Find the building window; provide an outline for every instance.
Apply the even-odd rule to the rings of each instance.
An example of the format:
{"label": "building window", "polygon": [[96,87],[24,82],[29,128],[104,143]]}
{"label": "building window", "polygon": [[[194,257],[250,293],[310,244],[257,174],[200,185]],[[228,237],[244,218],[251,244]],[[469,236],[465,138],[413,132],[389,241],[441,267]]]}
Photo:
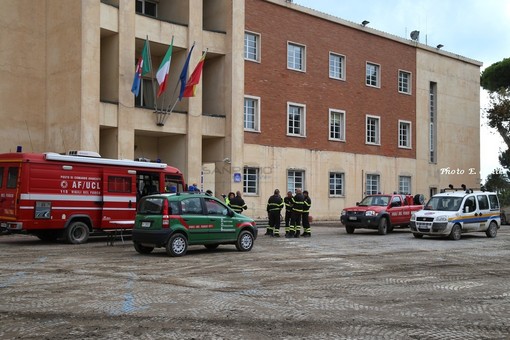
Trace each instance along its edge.
{"label": "building window", "polygon": [[345,75],[345,57],[341,55],[330,53],[329,56],[329,77],[335,79],[344,80],[345,78],[344,73]]}
{"label": "building window", "polygon": [[398,90],[400,93],[411,94],[411,73],[404,71],[399,71],[398,84]]}
{"label": "building window", "polygon": [[367,116],[366,119],[366,142],[367,144],[371,144],[380,145],[380,118],[375,116]]}
{"label": "building window", "polygon": [[404,194],[411,194],[411,177],[409,176],[399,176],[399,193]]}
{"label": "building window", "polygon": [[300,71],[305,71],[305,48],[304,46],[292,43],[288,43],[287,56],[288,65],[286,66],[290,69]]}
{"label": "building window", "polygon": [[376,194],[380,193],[380,176],[375,174],[367,174],[366,177],[366,194],[369,195]]}
{"label": "building window", "polygon": [[157,17],[157,10],[158,5],[157,1],[153,0],[136,0],[136,13],[144,14],[149,16],[156,17]]}
{"label": "building window", "polygon": [[345,111],[331,110],[330,108],[329,115],[329,120],[330,130],[329,139],[337,141],[345,141]]}
{"label": "building window", "polygon": [[305,172],[301,170],[288,170],[287,179],[287,185],[288,191],[295,193],[297,188],[298,189],[304,189],[304,180]]}
{"label": "building window", "polygon": [[259,169],[257,168],[253,168],[245,167],[243,170],[243,192],[247,194],[258,194]]}
{"label": "building window", "polygon": [[247,60],[259,62],[260,60],[260,35],[255,33],[247,32],[245,32],[244,45],[244,58]]}
{"label": "building window", "polygon": [[306,106],[298,104],[288,103],[287,107],[288,117],[287,135],[292,136],[299,136],[304,137],[305,135],[306,110]]}
{"label": "building window", "polygon": [[260,97],[244,97],[244,129],[248,131],[256,131],[256,132],[260,131],[259,125],[260,119]]}
{"label": "building window", "polygon": [[402,148],[411,148],[411,122],[407,121],[400,121],[399,119],[399,142],[398,146]]}
{"label": "building window", "polygon": [[429,93],[429,161],[432,163],[436,163],[437,159],[436,147],[437,143],[436,136],[436,132],[437,126],[436,128],[437,105],[437,83],[434,82],[430,82]]}
{"label": "building window", "polygon": [[380,66],[376,64],[366,62],[366,85],[374,87],[380,87]]}
{"label": "building window", "polygon": [[344,173],[335,173],[331,172],[329,176],[329,195],[332,196],[343,196],[344,194]]}

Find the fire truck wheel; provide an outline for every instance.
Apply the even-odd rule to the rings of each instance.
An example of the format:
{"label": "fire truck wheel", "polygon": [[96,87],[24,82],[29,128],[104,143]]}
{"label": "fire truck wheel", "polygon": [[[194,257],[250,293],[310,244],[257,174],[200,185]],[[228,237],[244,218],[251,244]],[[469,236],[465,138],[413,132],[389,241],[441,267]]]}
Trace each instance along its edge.
{"label": "fire truck wheel", "polygon": [[188,243],[186,237],[182,234],[178,233],[171,236],[167,243],[166,247],[166,251],[169,256],[176,257],[185,255],[186,251],[187,251]]}
{"label": "fire truck wheel", "polygon": [[386,218],[381,218],[379,222],[378,229],[379,236],[380,235],[386,235],[388,231],[388,222]]}
{"label": "fire truck wheel", "polygon": [[73,222],[67,227],[65,236],[68,243],[75,244],[79,244],[86,243],[88,239],[89,235],[89,229],[86,223],[85,223],[81,221],[77,221]]}

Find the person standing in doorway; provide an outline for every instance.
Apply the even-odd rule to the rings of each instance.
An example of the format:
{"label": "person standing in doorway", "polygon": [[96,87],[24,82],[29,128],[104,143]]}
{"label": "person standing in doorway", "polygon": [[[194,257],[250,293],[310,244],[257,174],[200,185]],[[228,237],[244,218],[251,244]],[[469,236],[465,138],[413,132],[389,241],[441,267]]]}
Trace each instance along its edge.
{"label": "person standing in doorway", "polygon": [[310,237],[311,235],[311,231],[309,217],[309,212],[311,205],[311,199],[309,195],[308,191],[304,190],[303,193],[304,199],[303,206],[302,223],[304,231],[302,235],[304,237]]}
{"label": "person standing in doorway", "polygon": [[269,224],[265,235],[273,236],[276,237],[280,237],[279,231],[280,227],[280,219],[281,211],[283,208],[283,201],[281,197],[278,189],[275,189],[274,193],[269,199],[267,205],[267,210],[269,218]]}
{"label": "person standing in doorway", "polygon": [[295,195],[292,200],[292,211],[291,220],[290,233],[286,237],[290,238],[294,237],[298,239],[300,235],[301,223],[302,216],[304,205],[304,197],[300,188],[298,188]]}
{"label": "person standing in doorway", "polygon": [[284,199],[285,211],[285,215],[284,219],[285,223],[285,236],[287,236],[290,232],[290,224],[292,212],[292,202],[293,196],[291,191],[287,191],[287,195]]}

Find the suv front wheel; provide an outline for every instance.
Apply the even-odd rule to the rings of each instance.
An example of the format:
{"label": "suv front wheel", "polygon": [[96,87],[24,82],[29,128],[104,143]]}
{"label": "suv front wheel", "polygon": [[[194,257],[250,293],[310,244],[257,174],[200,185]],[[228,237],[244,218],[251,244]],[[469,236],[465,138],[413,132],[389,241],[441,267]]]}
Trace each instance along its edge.
{"label": "suv front wheel", "polygon": [[181,234],[175,234],[170,237],[170,238],[167,243],[166,247],[166,251],[169,256],[176,257],[185,255],[187,250],[188,244],[187,240],[185,236]]}
{"label": "suv front wheel", "polygon": [[241,231],[239,235],[237,240],[236,245],[237,250],[242,251],[249,251],[252,249],[254,242],[254,238],[252,233],[246,230],[242,231]]}

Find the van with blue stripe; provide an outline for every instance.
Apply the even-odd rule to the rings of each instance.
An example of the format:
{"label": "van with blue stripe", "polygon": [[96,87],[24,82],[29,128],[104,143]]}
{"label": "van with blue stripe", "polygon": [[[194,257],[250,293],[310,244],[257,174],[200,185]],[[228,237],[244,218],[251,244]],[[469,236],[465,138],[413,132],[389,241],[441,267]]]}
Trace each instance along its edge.
{"label": "van with blue stripe", "polygon": [[464,233],[477,232],[485,232],[486,236],[490,238],[496,237],[497,232],[501,225],[500,210],[500,206],[497,194],[493,192],[475,191],[471,189],[467,189],[465,185],[460,188],[454,188],[451,184],[450,187],[431,197],[423,209],[412,214],[410,223],[410,227],[414,237],[421,238],[425,235],[432,236],[448,237],[452,240],[459,240]]}

